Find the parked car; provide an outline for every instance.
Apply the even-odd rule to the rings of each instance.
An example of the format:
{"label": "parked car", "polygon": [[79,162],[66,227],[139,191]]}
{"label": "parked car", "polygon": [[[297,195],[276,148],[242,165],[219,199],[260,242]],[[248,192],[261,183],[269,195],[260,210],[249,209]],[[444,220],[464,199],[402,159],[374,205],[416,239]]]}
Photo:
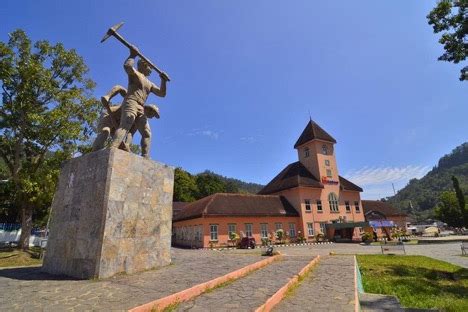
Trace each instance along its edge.
{"label": "parked car", "polygon": [[239,248],[243,249],[247,249],[249,248],[253,249],[256,247],[256,243],[254,238],[252,237],[243,237],[240,242],[239,244]]}

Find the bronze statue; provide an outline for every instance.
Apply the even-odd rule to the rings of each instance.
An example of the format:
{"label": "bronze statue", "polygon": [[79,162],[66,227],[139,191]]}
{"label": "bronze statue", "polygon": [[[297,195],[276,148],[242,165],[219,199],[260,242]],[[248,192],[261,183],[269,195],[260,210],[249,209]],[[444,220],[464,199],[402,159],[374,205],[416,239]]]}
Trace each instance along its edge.
{"label": "bronze statue", "polygon": [[[101,43],[112,35],[130,49],[130,54],[124,64],[124,69],[128,76],[128,89],[125,94],[124,99],[120,108],[120,118],[119,125],[115,131],[111,147],[128,150],[129,136],[131,141],[133,134],[131,130],[134,127],[138,129],[142,135],[141,147],[142,151],[142,156],[148,158],[149,156],[151,132],[145,113],[145,104],[150,92],[160,97],[165,97],[166,93],[166,83],[171,80],[166,73],[162,71],[144,56],[139,52],[138,48],[126,41],[117,31],[124,23],[120,23],[110,28],[104,37],[101,41]],[[153,83],[147,78],[151,73],[151,68],[155,69],[159,74],[161,80],[159,87]],[[134,68],[134,62],[137,55],[139,58],[137,65],[137,69]],[[96,143],[97,147],[101,147],[101,141]],[[114,95],[121,91],[117,90]],[[113,113],[107,112],[111,115]]]}

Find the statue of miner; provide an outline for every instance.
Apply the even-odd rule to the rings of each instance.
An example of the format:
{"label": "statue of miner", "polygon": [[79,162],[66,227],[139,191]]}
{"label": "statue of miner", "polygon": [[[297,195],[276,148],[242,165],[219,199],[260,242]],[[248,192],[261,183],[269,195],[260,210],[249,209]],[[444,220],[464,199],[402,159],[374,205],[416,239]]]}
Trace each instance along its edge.
{"label": "statue of miner", "polygon": [[[165,97],[166,93],[166,84],[169,79],[165,72],[160,73],[161,82],[159,88],[147,78],[151,73],[151,69],[148,63],[140,57],[137,64],[137,69],[133,68],[135,57],[140,55],[139,49],[130,44],[130,54],[124,64],[124,69],[128,76],[128,85],[127,92],[122,103],[121,112],[120,124],[114,135],[111,147],[117,148],[125,141],[127,136],[134,125],[136,119],[145,119],[140,122],[147,122],[144,112],[144,106],[150,92],[160,97]],[[149,158],[150,142],[151,135],[142,138],[141,147],[143,157]]]}
{"label": "statue of miner", "polygon": [[[120,94],[124,98],[128,91],[123,87],[119,85],[115,85],[110,91],[110,92],[101,98],[101,102],[106,109],[101,115],[97,130],[98,134],[93,144],[92,150],[96,151],[104,148],[107,140],[109,136],[113,136],[120,123],[122,105],[111,105],[110,101],[116,94]],[[138,129],[141,136],[141,145],[143,145],[146,139],[150,139],[151,131],[147,118],[160,118],[158,107],[156,105],[146,104],[144,107],[144,115],[137,117],[133,126],[127,134],[124,144],[119,147],[130,152],[130,146],[132,142],[133,136]]]}

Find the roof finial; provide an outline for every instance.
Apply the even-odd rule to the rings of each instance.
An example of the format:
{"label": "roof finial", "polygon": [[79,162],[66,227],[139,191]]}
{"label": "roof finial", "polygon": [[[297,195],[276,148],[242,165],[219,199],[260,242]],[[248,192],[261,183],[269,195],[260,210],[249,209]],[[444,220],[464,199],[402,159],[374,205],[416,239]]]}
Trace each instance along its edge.
{"label": "roof finial", "polygon": [[312,122],[311,116],[310,109],[308,110],[309,114],[310,122]]}

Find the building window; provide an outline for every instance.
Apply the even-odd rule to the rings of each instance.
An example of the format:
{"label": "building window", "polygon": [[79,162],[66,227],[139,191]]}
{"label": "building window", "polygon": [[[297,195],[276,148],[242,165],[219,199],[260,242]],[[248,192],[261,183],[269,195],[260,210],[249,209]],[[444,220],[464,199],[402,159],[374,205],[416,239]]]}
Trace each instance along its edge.
{"label": "building window", "polygon": [[292,237],[296,237],[296,230],[295,223],[289,223],[289,236]]}
{"label": "building window", "polygon": [[326,171],[327,177],[332,178],[332,173],[331,169],[326,169]]}
{"label": "building window", "polygon": [[245,231],[246,231],[245,235],[248,237],[252,237],[252,224],[250,223],[246,223],[245,226]]}
{"label": "building window", "polygon": [[346,212],[348,213],[351,212],[350,204],[349,201],[345,201]]}
{"label": "building window", "polygon": [[330,162],[327,158],[325,161],[325,166],[330,166]]}
{"label": "building window", "polygon": [[282,223],[275,223],[275,229],[276,231],[282,229],[283,228]]}
{"label": "building window", "polygon": [[314,232],[313,223],[307,223],[308,231],[308,236],[310,237],[314,236]]}
{"label": "building window", "polygon": [[308,147],[307,146],[304,150],[304,157],[309,157],[310,156],[310,152]]}
{"label": "building window", "polygon": [[326,222],[320,222],[320,230],[322,234],[326,234]]}
{"label": "building window", "polygon": [[356,214],[357,213],[361,212],[360,211],[359,201],[356,201],[354,202]]}
{"label": "building window", "polygon": [[327,145],[323,144],[325,145],[322,145],[322,152],[324,155],[328,155],[328,149]]}
{"label": "building window", "polygon": [[307,212],[311,212],[311,206],[310,199],[305,199],[305,211]]}
{"label": "building window", "polygon": [[236,224],[228,224],[228,233],[230,239],[231,235],[231,234],[236,233]]}
{"label": "building window", "polygon": [[330,209],[331,212],[339,212],[338,201],[338,199],[335,193],[331,192],[328,197]]}
{"label": "building window", "polygon": [[317,206],[317,210],[318,212],[322,212],[323,211],[322,204],[321,200],[317,200],[316,202]]}
{"label": "building window", "polygon": [[210,240],[213,241],[217,241],[218,239],[218,226],[217,224],[214,224],[210,225]]}
{"label": "building window", "polygon": [[261,237],[264,238],[268,238],[268,227],[267,223],[262,223],[260,224],[261,232]]}

